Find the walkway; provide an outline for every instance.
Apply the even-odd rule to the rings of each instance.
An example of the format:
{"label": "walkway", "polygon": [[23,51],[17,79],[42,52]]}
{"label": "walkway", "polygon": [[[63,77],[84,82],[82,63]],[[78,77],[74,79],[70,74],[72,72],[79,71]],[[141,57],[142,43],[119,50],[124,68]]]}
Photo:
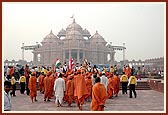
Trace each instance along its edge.
{"label": "walkway", "polygon": [[[106,102],[106,106],[105,111],[114,112],[123,112],[125,111],[138,112],[136,111],[140,112],[144,111],[149,112],[154,111],[159,112],[163,112],[164,110],[164,94],[153,90],[137,90],[137,98],[129,98],[128,95],[124,94],[125,95],[121,94],[121,89],[118,97],[114,97],[113,99],[108,99]],[[17,96],[16,97],[12,97],[13,109],[13,111],[19,112],[20,111],[27,111],[32,112],[37,111],[45,113],[50,112],[62,112],[60,111],[67,112],[67,111],[74,112],[81,112],[78,108],[74,102],[71,107],[66,106],[69,104],[65,103],[64,102],[63,107],[56,107],[54,98],[51,99],[51,102],[44,102],[43,99],[43,94],[40,94],[38,90],[38,97],[37,95],[38,102],[31,103],[29,96],[28,96],[25,94],[20,95],[19,90],[17,90],[16,93]],[[82,112],[86,111],[84,112],[90,111],[90,102],[86,102],[83,106],[83,110]]]}

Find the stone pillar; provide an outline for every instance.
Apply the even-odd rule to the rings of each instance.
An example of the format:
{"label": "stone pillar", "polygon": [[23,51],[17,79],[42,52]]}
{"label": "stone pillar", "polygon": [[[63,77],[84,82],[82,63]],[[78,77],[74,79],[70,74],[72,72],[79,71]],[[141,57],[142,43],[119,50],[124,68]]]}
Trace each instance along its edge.
{"label": "stone pillar", "polygon": [[37,63],[37,53],[34,52],[34,55],[33,60],[35,66]]}
{"label": "stone pillar", "polygon": [[79,58],[80,54],[79,56],[80,50],[78,48],[77,53],[77,63],[79,63]]}
{"label": "stone pillar", "polygon": [[85,58],[86,58],[85,50],[83,50],[83,61],[84,59]]}
{"label": "stone pillar", "polygon": [[114,55],[116,53],[111,53],[111,58],[113,62],[115,60]]}
{"label": "stone pillar", "polygon": [[63,63],[66,61],[65,56],[65,50],[63,50],[63,58],[62,59]]}
{"label": "stone pillar", "polygon": [[71,49],[69,49],[69,61],[71,57]]}
{"label": "stone pillar", "polygon": [[41,53],[41,65],[44,65],[44,53]]}

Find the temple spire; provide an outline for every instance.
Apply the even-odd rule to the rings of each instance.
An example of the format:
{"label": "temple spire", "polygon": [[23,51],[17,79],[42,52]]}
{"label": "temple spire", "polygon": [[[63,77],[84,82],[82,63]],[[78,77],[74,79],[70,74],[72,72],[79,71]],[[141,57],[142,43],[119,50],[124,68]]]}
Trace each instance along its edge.
{"label": "temple spire", "polygon": [[73,23],[75,23],[75,19],[73,19]]}
{"label": "temple spire", "polygon": [[51,29],[50,34],[52,34],[52,30]]}
{"label": "temple spire", "polygon": [[70,18],[74,19],[73,20],[73,23],[75,23],[74,13]]}

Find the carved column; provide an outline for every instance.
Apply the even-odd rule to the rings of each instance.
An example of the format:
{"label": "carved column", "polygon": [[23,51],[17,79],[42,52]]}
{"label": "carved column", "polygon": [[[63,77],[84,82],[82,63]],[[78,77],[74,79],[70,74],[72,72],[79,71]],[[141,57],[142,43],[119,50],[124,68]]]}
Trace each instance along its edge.
{"label": "carved column", "polygon": [[79,63],[79,57],[80,55],[79,54],[80,50],[78,48],[77,53],[77,63]]}
{"label": "carved column", "polygon": [[69,61],[71,57],[71,49],[69,49]]}

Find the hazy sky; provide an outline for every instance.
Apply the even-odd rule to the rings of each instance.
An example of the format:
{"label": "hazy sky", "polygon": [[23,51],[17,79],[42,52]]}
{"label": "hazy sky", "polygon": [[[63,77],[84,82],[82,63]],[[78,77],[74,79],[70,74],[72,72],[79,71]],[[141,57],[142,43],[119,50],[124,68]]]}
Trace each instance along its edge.
{"label": "hazy sky", "polygon": [[[59,3],[55,2],[51,3],[18,3],[20,2],[12,3],[3,2],[2,7],[2,28],[3,60],[7,59],[10,60],[14,59],[18,60],[22,58],[22,52],[21,47],[23,42],[26,45],[35,45],[37,41],[39,43],[50,33],[51,29],[56,36],[61,29],[66,29],[67,26],[72,23],[72,18],[70,18],[73,14],[77,23],[84,29],[86,28],[92,35],[97,31],[109,44],[110,41],[114,45],[122,45],[124,42],[126,45],[126,59],[131,60],[133,59],[138,60],[140,59],[145,60],[145,59],[162,57],[164,56],[165,40],[164,36],[165,32],[165,8],[166,4],[164,3],[125,3],[116,3],[112,2],[108,3],[97,3],[99,2],[91,3]],[[25,59],[29,61],[33,60],[33,56],[32,51],[25,51]],[[123,59],[121,51],[117,51],[115,57],[116,60],[118,61]]]}

